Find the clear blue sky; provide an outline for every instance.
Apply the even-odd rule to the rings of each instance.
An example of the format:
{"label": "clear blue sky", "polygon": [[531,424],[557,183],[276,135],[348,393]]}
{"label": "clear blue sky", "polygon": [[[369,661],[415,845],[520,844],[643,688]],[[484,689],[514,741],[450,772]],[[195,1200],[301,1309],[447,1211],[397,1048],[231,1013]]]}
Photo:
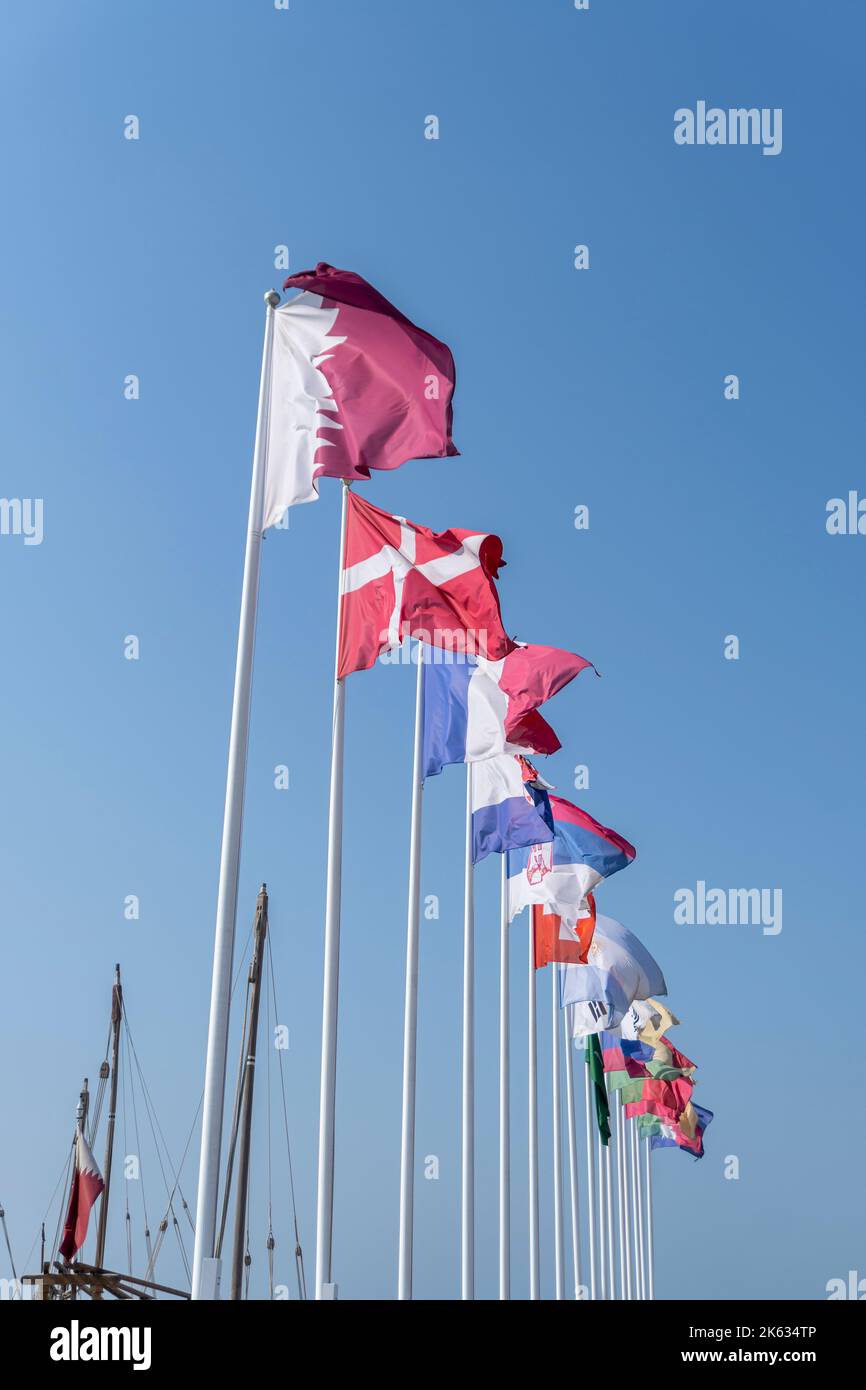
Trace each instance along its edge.
{"label": "clear blue sky", "polygon": [[[325,260],[357,270],[456,352],[455,460],[413,463],[369,483],[366,497],[425,524],[496,530],[505,540],[504,613],[521,638],[573,648],[597,663],[549,708],[564,745],[546,774],[568,796],[576,763],[589,764],[591,788],[575,799],[638,846],[637,862],[603,889],[603,908],[636,930],[665,967],[681,1045],[700,1065],[700,1101],[716,1112],[704,1163],[656,1155],[658,1295],[823,1297],[826,1282],[863,1262],[861,1034],[852,985],[862,978],[863,537],[828,537],[825,502],[866,485],[863,467],[862,5],[733,0],[677,8],[660,3],[438,1],[293,0],[287,13],[266,1],[5,4],[0,105],[3,135],[1,495],[44,498],[44,543],[0,536],[3,603],[0,1062],[4,1117],[0,1193],[22,1264],[62,1165],[81,1077],[99,1069],[114,960],[121,961],[138,1052],[173,1154],[181,1151],[201,1091],[230,698],[265,291],[276,282],[274,246],[288,244],[293,271]],[[326,481],[320,505],[300,508],[265,544],[240,902],[243,941],[260,879],[269,882],[304,1249],[312,1277],[325,849],[338,497]],[[380,669],[350,678],[334,1270],[345,1296],[390,1297],[395,1289],[401,1045],[412,674]],[[422,891],[440,896],[441,919],[423,924],[417,1150],[440,1157],[440,1181],[417,1183],[416,1290],[420,1297],[454,1297],[459,1283],[459,1103],[463,773],[451,768],[428,789]],[[478,1291],[496,1294],[497,865],[478,871]],[[708,104],[783,108],[783,152],[675,145],[674,110]],[[674,925],[673,893],[703,879],[709,886],[782,888],[783,930]],[[514,1293],[526,1290],[524,921],[514,924]],[[256,1120],[253,1290],[265,1288],[265,1111]],[[277,1278],[293,1282],[283,1164],[275,1147]],[[549,1173],[548,979],[540,979],[543,1173]],[[543,1192],[543,1288],[551,1293],[551,1199]],[[160,1215],[161,1178],[151,1158],[146,1177],[152,1226]],[[575,244],[590,245],[590,270],[572,269]],[[108,1259],[124,1262],[123,1232],[115,1223]],[[289,764],[291,790],[273,789],[275,764]],[[140,375],[141,400],[123,399],[126,374]],[[140,896],[140,921],[123,920],[125,895]],[[741,377],[740,400],[723,399],[725,374]],[[740,637],[740,660],[723,659],[725,635]],[[140,637],[140,661],[123,659],[126,635]],[[574,530],[575,505],[590,507],[590,530]],[[126,115],[140,117],[140,140],[122,138]],[[422,138],[428,114],[442,123],[438,143]],[[739,1158],[739,1180],[724,1179],[726,1156]],[[172,1250],[159,1272],[182,1277]],[[183,1184],[193,1199],[197,1153]]]}

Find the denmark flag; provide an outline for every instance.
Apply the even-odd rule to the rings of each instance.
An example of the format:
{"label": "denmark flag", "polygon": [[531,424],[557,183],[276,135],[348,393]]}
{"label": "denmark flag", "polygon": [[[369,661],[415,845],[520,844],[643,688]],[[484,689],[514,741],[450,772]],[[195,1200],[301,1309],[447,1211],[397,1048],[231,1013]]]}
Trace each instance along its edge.
{"label": "denmark flag", "polygon": [[69,1204],[59,1251],[65,1260],[71,1261],[76,1252],[82,1247],[86,1239],[90,1213],[105,1185],[101,1174],[83,1132],[79,1128],[76,1140],[75,1163]]}
{"label": "denmark flag", "polygon": [[341,597],[339,676],[372,667],[381,654],[400,645],[409,636],[444,649],[501,659],[516,646],[504,631],[495,582],[503,562],[501,540],[493,535],[453,528],[440,533],[387,513],[350,492]]}

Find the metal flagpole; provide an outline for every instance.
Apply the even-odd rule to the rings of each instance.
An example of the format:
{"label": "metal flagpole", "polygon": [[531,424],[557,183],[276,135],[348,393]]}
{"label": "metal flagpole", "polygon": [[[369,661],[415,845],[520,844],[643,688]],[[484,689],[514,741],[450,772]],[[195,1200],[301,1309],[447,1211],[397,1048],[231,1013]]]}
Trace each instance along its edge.
{"label": "metal flagpole", "polygon": [[571,1034],[571,1007],[562,1010],[565,1045],[565,1073],[567,1109],[570,1197],[572,1247],[575,1299],[580,1299],[580,1239],[579,1216],[579,1179],[573,1069],[573,1040]]}
{"label": "metal flagpole", "polygon": [[603,1145],[600,1132],[596,1136],[597,1166],[598,1235],[599,1257],[599,1298],[605,1301],[608,1297],[606,1225],[605,1200],[605,1181]]}
{"label": "metal flagpole", "polygon": [[415,649],[417,664],[409,866],[404,1021],[398,1279],[398,1299],[407,1300],[412,1298],[416,1081],[418,998],[421,838],[423,779],[424,674],[425,649],[422,642],[417,642]]}
{"label": "metal flagpole", "polygon": [[626,1118],[626,1128],[628,1148],[628,1199],[631,1203],[631,1239],[632,1261],[632,1279],[635,1300],[641,1299],[641,1251],[638,1244],[638,1191],[635,1185],[635,1159],[637,1155],[635,1148],[635,1124],[633,1119],[630,1126]]}
{"label": "metal flagpole", "polygon": [[540,1300],[539,1190],[538,1163],[538,1099],[537,1076],[537,1010],[534,925],[532,907],[529,912],[528,955],[528,1159],[529,1233],[529,1268],[530,1300]]}
{"label": "metal flagpole", "polygon": [[596,1208],[593,1135],[590,1070],[586,1058],[588,1040],[584,1039],[585,1108],[586,1114],[587,1187],[588,1195],[590,1282],[590,1296],[592,1300],[597,1300],[596,1247]]}
{"label": "metal flagpole", "polygon": [[253,460],[231,720],[215,931],[214,953],[202,1117],[202,1125],[191,1296],[195,1299],[216,1299],[219,1295],[219,1261],[213,1259],[219,1181],[231,983],[238,886],[261,551],[267,441],[267,423],[275,308],[281,297],[272,289],[264,297],[267,304]]}
{"label": "metal flagpole", "polygon": [[551,973],[551,998],[552,1100],[553,1118],[552,1131],[553,1157],[555,1283],[555,1297],[559,1302],[565,1299],[562,1144],[561,1135],[561,1079],[559,1025],[560,1008],[558,966],[554,960],[550,965]]}
{"label": "metal flagpole", "polygon": [[646,1297],[644,1263],[644,1246],[639,1143],[636,1122],[632,1127],[632,1166],[634,1191],[636,1259],[636,1275],[637,1297],[643,1301]]}
{"label": "metal flagpole", "polygon": [[631,1259],[627,1180],[627,1170],[625,1146],[626,1129],[621,1092],[616,1106],[617,1122],[617,1169],[621,1298],[630,1301],[632,1297],[631,1278]]}
{"label": "metal flagpole", "polygon": [[647,1294],[648,1300],[654,1300],[654,1255],[653,1232],[653,1217],[652,1152],[652,1145],[648,1136],[644,1141],[646,1153],[646,1184],[647,1230],[647,1279],[648,1285]]}
{"label": "metal flagpole", "polygon": [[510,1283],[510,1056],[509,1039],[509,1006],[510,1002],[508,897],[507,882],[507,853],[500,854],[501,863],[500,944],[500,1019],[499,1036],[500,1058],[499,1159],[499,1211],[500,1237],[499,1260],[499,1300],[509,1300],[511,1296]]}
{"label": "metal flagpole", "polygon": [[[611,1148],[613,1137],[613,1129],[608,1143],[605,1147],[605,1176],[607,1227],[608,1261],[608,1274],[609,1296],[612,1301],[616,1298],[614,1243],[614,1220],[612,1190],[612,1167]],[[610,1092],[608,1084],[608,1106],[610,1102]]]}
{"label": "metal flagpole", "polygon": [[466,795],[466,825],[464,925],[463,1000],[462,1146],[462,1201],[461,1296],[463,1300],[474,1300],[474,1016],[474,871],[472,849],[472,762],[467,764]]}
{"label": "metal flagpole", "polygon": [[332,1238],[333,1216],[336,1076],[341,894],[345,700],[345,682],[338,677],[340,648],[341,602],[347,525],[349,484],[343,481],[342,493],[332,730],[332,748],[330,777],[324,958],[324,972],[317,1193],[316,1270],[316,1299],[336,1299],[337,1289],[332,1280]]}

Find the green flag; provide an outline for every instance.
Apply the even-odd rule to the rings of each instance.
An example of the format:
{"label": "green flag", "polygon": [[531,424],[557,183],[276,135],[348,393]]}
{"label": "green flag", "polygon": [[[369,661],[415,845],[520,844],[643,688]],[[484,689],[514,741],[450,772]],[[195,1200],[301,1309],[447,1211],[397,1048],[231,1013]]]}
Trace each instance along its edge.
{"label": "green flag", "polygon": [[601,1043],[597,1034],[591,1034],[586,1038],[585,1061],[589,1069],[588,1077],[592,1081],[594,1093],[596,1117],[600,1138],[604,1145],[609,1144],[610,1138],[609,1107],[606,1088]]}

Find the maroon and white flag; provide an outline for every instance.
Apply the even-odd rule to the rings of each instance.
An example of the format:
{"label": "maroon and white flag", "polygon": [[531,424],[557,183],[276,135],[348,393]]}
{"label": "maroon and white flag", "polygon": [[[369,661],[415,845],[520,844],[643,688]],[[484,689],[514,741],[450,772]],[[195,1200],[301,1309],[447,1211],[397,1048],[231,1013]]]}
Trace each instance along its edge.
{"label": "maroon and white flag", "polygon": [[455,378],[454,359],[448,346],[415,325],[359,275],[321,263],[313,270],[288,277],[283,287],[301,290],[300,294],[276,310],[268,401],[264,528],[277,524],[288,506],[318,500],[318,478],[369,479],[371,469],[393,469],[412,459],[458,455],[452,436],[452,400]]}
{"label": "maroon and white flag", "polygon": [[379,656],[411,637],[445,649],[499,660],[516,647],[503,628],[495,580],[503,564],[501,539],[494,535],[455,528],[439,533],[385,512],[350,492],[340,611],[339,676],[372,667]]}
{"label": "maroon and white flag", "polygon": [[79,1128],[76,1140],[75,1163],[69,1204],[59,1251],[66,1261],[70,1261],[86,1240],[90,1213],[105,1185],[101,1174],[83,1132]]}

